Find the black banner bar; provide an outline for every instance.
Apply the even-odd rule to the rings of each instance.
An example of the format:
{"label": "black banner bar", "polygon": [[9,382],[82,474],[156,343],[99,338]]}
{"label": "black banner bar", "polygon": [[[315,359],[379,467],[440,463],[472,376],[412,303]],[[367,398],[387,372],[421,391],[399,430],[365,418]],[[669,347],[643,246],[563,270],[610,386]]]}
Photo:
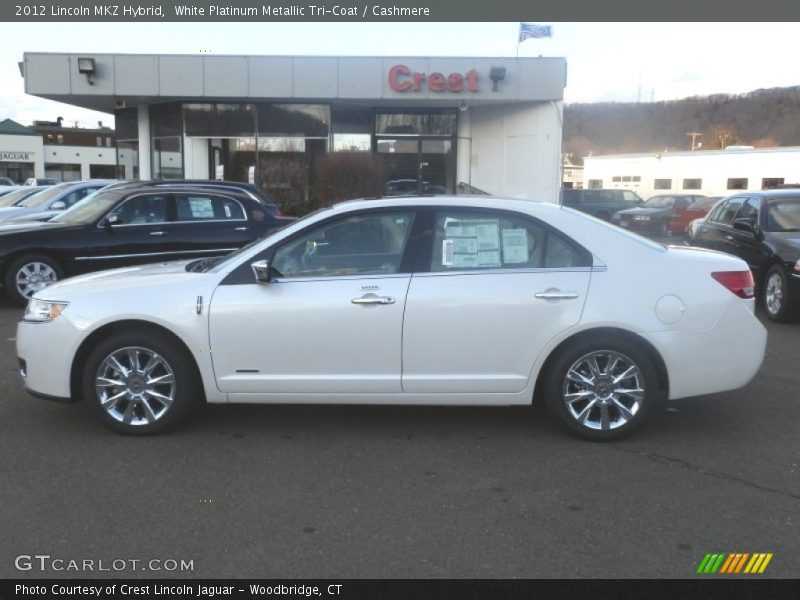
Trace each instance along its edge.
{"label": "black banner bar", "polygon": [[33,22],[276,22],[296,21],[323,22],[501,22],[509,21],[562,22],[594,21],[599,22],[685,21],[690,22],[748,21],[800,21],[800,3],[783,0],[732,0],[726,3],[715,0],[673,0],[657,2],[644,2],[640,0],[549,0],[502,0],[490,2],[459,2],[450,0],[248,0],[88,0],[12,0],[0,2],[0,21]]}
{"label": "black banner bar", "polygon": [[54,580],[0,580],[0,598],[4,600],[41,598],[80,599],[145,599],[161,598],[167,600],[212,599],[264,599],[298,600],[306,598],[323,598],[327,600],[478,600],[491,599],[514,600],[688,600],[696,598],[706,600],[796,600],[800,595],[800,582],[793,580],[752,579],[751,575],[738,577],[688,580],[647,581],[643,580],[315,580],[87,580],[74,579]]}

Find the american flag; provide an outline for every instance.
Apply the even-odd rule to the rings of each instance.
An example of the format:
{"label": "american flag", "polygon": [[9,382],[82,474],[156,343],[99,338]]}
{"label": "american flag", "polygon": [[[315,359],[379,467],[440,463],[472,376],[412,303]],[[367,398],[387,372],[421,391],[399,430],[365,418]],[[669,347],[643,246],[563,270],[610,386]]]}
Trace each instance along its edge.
{"label": "american flag", "polygon": [[520,25],[519,38],[519,42],[522,42],[528,39],[537,38],[552,37],[552,28],[548,25],[541,25],[530,23],[521,22]]}

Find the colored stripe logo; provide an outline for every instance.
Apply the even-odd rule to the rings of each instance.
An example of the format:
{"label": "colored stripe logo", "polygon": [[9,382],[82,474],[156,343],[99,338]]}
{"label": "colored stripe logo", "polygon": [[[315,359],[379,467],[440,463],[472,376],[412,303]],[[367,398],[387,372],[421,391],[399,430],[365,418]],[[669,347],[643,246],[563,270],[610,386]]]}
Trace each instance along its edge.
{"label": "colored stripe logo", "polygon": [[707,553],[696,570],[697,574],[763,574],[767,566],[773,557],[773,553]]}

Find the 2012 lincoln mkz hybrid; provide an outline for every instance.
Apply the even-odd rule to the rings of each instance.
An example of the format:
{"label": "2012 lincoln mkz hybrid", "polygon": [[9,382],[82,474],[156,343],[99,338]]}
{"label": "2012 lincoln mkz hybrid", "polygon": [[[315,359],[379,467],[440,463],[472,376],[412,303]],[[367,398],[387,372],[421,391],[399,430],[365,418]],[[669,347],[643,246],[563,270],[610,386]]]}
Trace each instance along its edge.
{"label": "2012 lincoln mkz hybrid", "polygon": [[753,282],[748,265],[738,258],[711,251],[660,245],[571,209],[547,203],[498,198],[426,197],[345,202],[312,214],[225,257],[126,268],[74,277],[44,288],[33,296],[18,327],[17,346],[22,376],[33,395],[66,400],[87,399],[102,422],[115,431],[132,434],[157,433],[176,425],[200,403],[344,403],[444,405],[526,405],[540,397],[569,431],[592,440],[609,440],[636,429],[660,401],[735,389],[747,384],[759,369],[765,352],[766,332],[754,315]]}

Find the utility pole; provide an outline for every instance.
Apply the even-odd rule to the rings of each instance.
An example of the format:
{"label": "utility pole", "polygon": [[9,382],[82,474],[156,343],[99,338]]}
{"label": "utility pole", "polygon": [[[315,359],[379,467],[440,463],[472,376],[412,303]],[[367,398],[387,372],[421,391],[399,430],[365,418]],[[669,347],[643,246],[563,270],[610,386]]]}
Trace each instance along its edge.
{"label": "utility pole", "polygon": [[695,151],[697,148],[701,147],[701,145],[696,143],[697,138],[702,136],[702,133],[698,132],[690,132],[686,134],[691,137],[691,151]]}

